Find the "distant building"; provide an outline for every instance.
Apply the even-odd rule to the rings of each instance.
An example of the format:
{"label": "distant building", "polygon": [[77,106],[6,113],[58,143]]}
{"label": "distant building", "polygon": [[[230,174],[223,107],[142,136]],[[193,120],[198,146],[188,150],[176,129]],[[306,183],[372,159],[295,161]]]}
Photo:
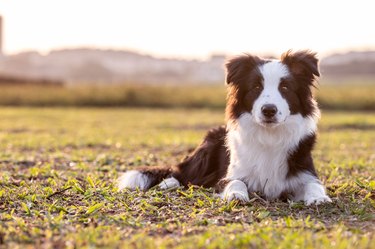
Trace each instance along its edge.
{"label": "distant building", "polygon": [[3,40],[2,33],[3,29],[2,24],[2,18],[0,15],[0,55],[3,54],[3,47],[2,47],[3,45],[2,40],[3,42],[2,38]]}

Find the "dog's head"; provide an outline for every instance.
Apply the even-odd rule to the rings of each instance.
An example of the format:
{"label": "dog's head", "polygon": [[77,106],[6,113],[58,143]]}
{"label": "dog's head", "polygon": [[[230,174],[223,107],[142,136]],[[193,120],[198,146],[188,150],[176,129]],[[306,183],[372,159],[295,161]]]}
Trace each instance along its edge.
{"label": "dog's head", "polygon": [[312,93],[315,77],[319,76],[318,64],[318,60],[315,53],[307,51],[292,52],[288,51],[282,55],[280,60],[269,60],[250,55],[245,55],[232,59],[226,64],[227,72],[226,82],[228,85],[228,90],[226,116],[228,121],[233,121],[239,118],[242,114],[246,113],[251,115],[254,122],[265,127],[275,127],[283,123],[292,115],[296,115],[300,114],[304,117],[315,114],[317,108]]}

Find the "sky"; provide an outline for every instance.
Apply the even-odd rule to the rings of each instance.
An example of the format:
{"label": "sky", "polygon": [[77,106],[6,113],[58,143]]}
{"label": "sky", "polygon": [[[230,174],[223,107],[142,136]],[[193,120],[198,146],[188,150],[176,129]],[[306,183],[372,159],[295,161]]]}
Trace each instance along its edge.
{"label": "sky", "polygon": [[0,0],[0,13],[4,20],[4,53],[11,54],[31,50],[36,50],[43,53],[56,49],[79,47],[97,47],[107,49],[126,49],[161,57],[186,58],[206,58],[213,54],[237,54],[246,52],[264,55],[279,54],[289,49],[310,49],[324,55],[343,51],[375,49],[375,14],[374,1],[320,0],[311,1],[277,0],[231,0],[225,1],[213,0],[14,0]]}

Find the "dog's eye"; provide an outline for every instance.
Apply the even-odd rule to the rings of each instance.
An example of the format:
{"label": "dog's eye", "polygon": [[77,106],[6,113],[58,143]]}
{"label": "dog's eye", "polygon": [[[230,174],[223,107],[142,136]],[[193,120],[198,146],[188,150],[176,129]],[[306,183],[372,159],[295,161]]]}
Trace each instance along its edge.
{"label": "dog's eye", "polygon": [[262,89],[264,87],[259,83],[258,83],[254,85],[253,90],[254,90],[258,91]]}
{"label": "dog's eye", "polygon": [[280,86],[281,90],[286,91],[290,90],[289,89],[288,85],[284,83],[283,85],[283,82]]}

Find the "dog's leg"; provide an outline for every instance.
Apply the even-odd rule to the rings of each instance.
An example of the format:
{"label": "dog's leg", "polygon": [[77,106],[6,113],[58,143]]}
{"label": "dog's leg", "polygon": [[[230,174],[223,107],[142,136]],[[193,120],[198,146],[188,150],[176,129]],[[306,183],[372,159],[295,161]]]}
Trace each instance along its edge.
{"label": "dog's leg", "polygon": [[327,195],[324,187],[320,181],[319,179],[314,176],[307,174],[305,174],[299,177],[304,178],[303,182],[303,186],[296,191],[294,200],[298,201],[302,199],[305,203],[305,205],[310,205],[314,204],[318,205],[327,202],[332,202],[332,201]]}
{"label": "dog's leg", "polygon": [[239,180],[232,180],[225,186],[224,191],[220,194],[221,198],[229,202],[233,200],[239,200],[245,202],[249,202],[249,197],[247,187],[245,183]]}

